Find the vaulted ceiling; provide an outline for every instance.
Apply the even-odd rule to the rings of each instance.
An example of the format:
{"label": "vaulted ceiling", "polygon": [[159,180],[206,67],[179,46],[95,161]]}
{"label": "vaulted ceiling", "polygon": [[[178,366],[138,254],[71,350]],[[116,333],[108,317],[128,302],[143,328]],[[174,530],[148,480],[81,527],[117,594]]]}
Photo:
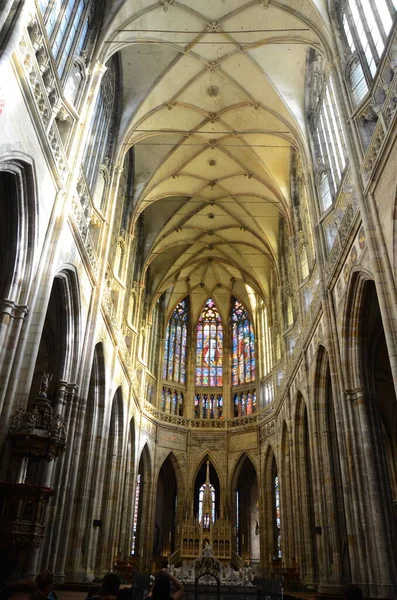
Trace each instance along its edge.
{"label": "vaulted ceiling", "polygon": [[326,0],[126,0],[109,12],[102,47],[106,57],[119,50],[121,58],[122,86],[122,114],[119,138],[120,155],[133,145],[135,149],[135,218],[143,213],[145,236],[145,257],[153,299],[167,290],[170,310],[189,291],[193,297],[193,310],[198,311],[209,294],[219,302],[233,292],[248,304],[250,288],[257,291],[264,300],[268,297],[270,277],[278,274],[280,220],[291,233],[290,165],[291,149],[295,148],[305,156],[308,147],[304,113],[306,56],[309,46],[322,50],[329,42]]}

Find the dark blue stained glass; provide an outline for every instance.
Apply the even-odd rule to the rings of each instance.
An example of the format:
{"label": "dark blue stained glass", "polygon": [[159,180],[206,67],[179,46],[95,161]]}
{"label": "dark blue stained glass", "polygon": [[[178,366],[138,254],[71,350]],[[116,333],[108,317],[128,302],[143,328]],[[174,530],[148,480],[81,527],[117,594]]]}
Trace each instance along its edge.
{"label": "dark blue stained glass", "polygon": [[238,385],[252,382],[255,378],[255,342],[253,328],[248,314],[245,308],[236,298],[232,298],[231,311],[232,333],[232,385]]}
{"label": "dark blue stained glass", "polygon": [[164,412],[166,403],[165,398],[165,390],[163,386],[161,394],[161,408]]}
{"label": "dark blue stained glass", "polygon": [[184,384],[186,381],[187,331],[188,315],[189,310],[188,299],[184,299],[175,308],[171,316],[167,326],[164,350],[164,354],[163,377],[168,380]]}

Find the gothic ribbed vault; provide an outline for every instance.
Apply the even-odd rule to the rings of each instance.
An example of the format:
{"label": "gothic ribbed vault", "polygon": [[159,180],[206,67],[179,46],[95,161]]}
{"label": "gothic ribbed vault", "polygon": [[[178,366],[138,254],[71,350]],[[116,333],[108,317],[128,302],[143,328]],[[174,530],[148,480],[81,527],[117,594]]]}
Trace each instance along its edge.
{"label": "gothic ribbed vault", "polygon": [[252,287],[265,301],[269,296],[270,278],[279,276],[279,234],[281,224],[288,234],[292,233],[290,178],[291,148],[300,151],[304,164],[308,155],[304,109],[306,61],[308,46],[321,51],[327,44],[327,21],[325,1],[304,1],[229,0],[220,2],[187,0],[143,1],[121,3],[108,20],[107,32],[102,41],[108,56],[119,50],[121,58],[122,82],[122,112],[119,139],[119,157],[132,145],[135,149],[135,220],[143,213],[145,237],[145,264],[150,284],[151,302],[168,289],[168,311],[190,291],[195,317],[210,294],[221,304],[233,292],[249,305],[249,291]]}

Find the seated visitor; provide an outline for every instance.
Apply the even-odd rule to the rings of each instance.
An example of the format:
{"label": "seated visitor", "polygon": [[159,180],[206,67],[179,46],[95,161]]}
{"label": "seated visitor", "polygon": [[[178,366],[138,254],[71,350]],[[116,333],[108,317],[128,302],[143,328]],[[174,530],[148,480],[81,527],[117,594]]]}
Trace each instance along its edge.
{"label": "seated visitor", "polygon": [[[151,590],[146,598],[149,599],[150,598],[154,600],[182,600],[184,594],[184,590],[183,586],[179,580],[169,573],[168,569],[162,569],[153,586]],[[174,593],[171,596],[171,582],[175,589]]]}
{"label": "seated visitor", "polygon": [[0,600],[43,600],[43,596],[41,592],[34,581],[30,580],[18,580],[20,581],[15,581],[6,586],[0,593]]}
{"label": "seated visitor", "polygon": [[119,595],[121,581],[119,576],[115,573],[108,573],[103,577],[102,583],[100,587],[93,590],[88,594],[86,600],[96,598],[100,598],[110,600],[116,600]]}
{"label": "seated visitor", "polygon": [[35,576],[35,582],[37,586],[45,598],[49,600],[57,600],[57,597],[53,590],[53,586],[54,574],[47,570],[43,570]]}

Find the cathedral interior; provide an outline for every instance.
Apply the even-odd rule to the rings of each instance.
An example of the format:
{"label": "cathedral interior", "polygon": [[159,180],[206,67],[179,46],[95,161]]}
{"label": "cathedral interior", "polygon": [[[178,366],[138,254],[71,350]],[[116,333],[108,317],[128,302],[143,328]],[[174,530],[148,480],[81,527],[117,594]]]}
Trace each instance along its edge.
{"label": "cathedral interior", "polygon": [[397,0],[0,0],[0,563],[29,578],[47,567],[59,584],[88,582],[112,570],[148,573],[168,564],[184,569],[208,553],[224,571],[283,575],[285,584],[329,597],[340,594],[352,582],[369,598],[397,598],[397,124]]}

